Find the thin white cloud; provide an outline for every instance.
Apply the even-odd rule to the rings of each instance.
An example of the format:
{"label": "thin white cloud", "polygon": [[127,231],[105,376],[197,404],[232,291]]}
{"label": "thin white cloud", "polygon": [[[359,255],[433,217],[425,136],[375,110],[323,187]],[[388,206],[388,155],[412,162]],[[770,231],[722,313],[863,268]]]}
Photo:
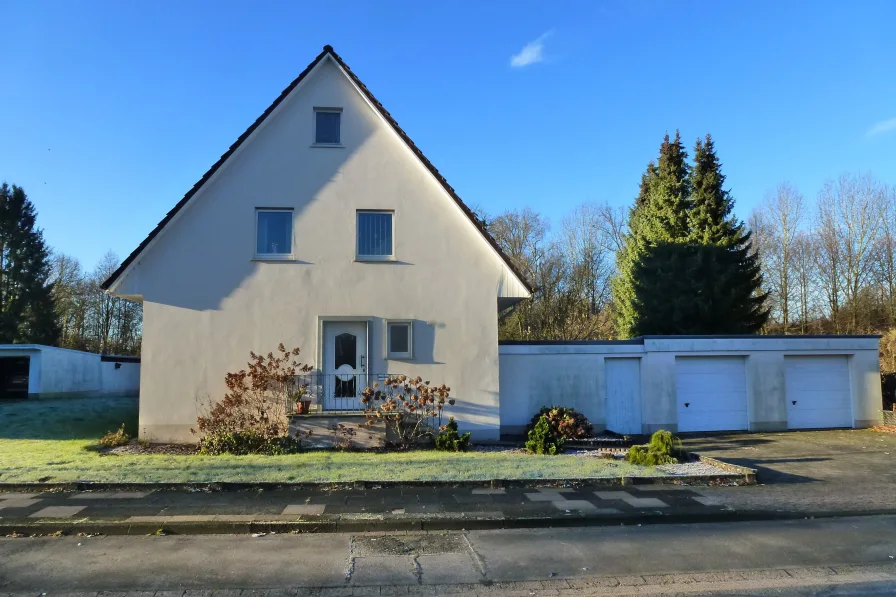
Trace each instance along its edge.
{"label": "thin white cloud", "polygon": [[544,41],[553,31],[548,31],[533,41],[525,45],[520,52],[511,57],[510,66],[516,68],[521,68],[532,64],[539,63],[544,61]]}
{"label": "thin white cloud", "polygon": [[881,121],[876,123],[870,128],[866,134],[867,137],[869,137],[892,132],[896,131],[896,118],[893,118]]}

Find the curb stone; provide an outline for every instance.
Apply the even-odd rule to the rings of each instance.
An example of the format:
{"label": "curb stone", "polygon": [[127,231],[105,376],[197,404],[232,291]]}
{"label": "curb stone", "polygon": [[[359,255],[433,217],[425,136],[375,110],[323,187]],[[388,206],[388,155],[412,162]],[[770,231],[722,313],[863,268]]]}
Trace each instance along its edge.
{"label": "curb stone", "polygon": [[0,520],[0,536],[41,536],[59,533],[66,535],[86,534],[144,536],[157,534],[178,535],[274,533],[284,534],[385,532],[402,533],[452,531],[579,527],[599,526],[709,523],[795,520],[896,515],[896,508],[869,511],[801,512],[720,510],[708,513],[605,515],[585,515],[581,516],[477,519],[444,518],[440,519],[360,520],[330,520],[278,522],[255,521],[251,522],[207,521],[185,522],[143,523],[80,520],[68,522],[12,521]]}

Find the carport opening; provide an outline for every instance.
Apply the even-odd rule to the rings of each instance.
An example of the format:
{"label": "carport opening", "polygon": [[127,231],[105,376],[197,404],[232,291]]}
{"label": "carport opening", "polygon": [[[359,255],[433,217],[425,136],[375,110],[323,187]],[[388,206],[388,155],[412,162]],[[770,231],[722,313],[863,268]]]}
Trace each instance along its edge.
{"label": "carport opening", "polygon": [[12,400],[13,399],[24,399],[28,398],[30,362],[30,357],[26,356],[18,356],[14,357],[0,357],[0,399]]}

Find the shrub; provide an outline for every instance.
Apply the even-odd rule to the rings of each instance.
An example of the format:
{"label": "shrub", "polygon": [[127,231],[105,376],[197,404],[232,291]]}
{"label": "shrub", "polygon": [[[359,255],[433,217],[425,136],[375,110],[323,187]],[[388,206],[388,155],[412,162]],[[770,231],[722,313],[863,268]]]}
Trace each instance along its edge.
{"label": "shrub", "polygon": [[199,440],[199,453],[206,455],[218,455],[222,454],[243,455],[257,454],[270,455],[280,455],[293,454],[301,451],[301,443],[299,439],[289,436],[283,436],[266,438],[257,432],[252,430],[244,432],[230,432],[215,434],[207,434]]}
{"label": "shrub", "polygon": [[435,440],[436,449],[443,451],[464,452],[469,449],[470,439],[470,432],[460,435],[458,432],[458,426],[453,417],[449,417],[449,422],[439,428],[439,433]]}
{"label": "shrub", "polygon": [[265,439],[285,436],[288,432],[287,405],[303,397],[307,386],[297,385],[296,376],[310,372],[313,368],[298,362],[296,358],[300,352],[298,348],[288,349],[281,343],[278,347],[278,354],[269,353],[265,356],[250,352],[250,361],[245,369],[224,375],[227,391],[223,399],[204,411],[197,419],[198,432],[207,435],[222,437],[228,434],[242,434],[251,432]]}
{"label": "shrub", "polygon": [[547,415],[543,415],[534,427],[528,434],[528,440],[525,445],[526,449],[531,453],[543,455],[555,455],[562,452],[563,446],[565,440],[556,433]]}
{"label": "shrub", "polygon": [[125,424],[122,424],[120,428],[116,431],[112,431],[108,432],[99,440],[99,444],[104,447],[115,447],[125,445],[129,442],[131,438],[125,430]]}
{"label": "shrub", "polygon": [[670,464],[674,464],[679,461],[672,456],[676,439],[670,431],[660,430],[653,434],[648,444],[644,445],[635,445],[630,448],[626,456],[626,460],[633,464],[651,466]]}
{"label": "shrub", "polygon": [[531,432],[543,417],[547,417],[549,423],[555,435],[565,440],[585,439],[593,436],[593,426],[584,415],[571,408],[558,406],[543,407],[532,419],[526,430],[527,435]]}
{"label": "shrub", "polygon": [[414,447],[433,438],[436,429],[441,427],[442,413],[446,405],[455,405],[455,400],[449,396],[450,388],[444,385],[434,387],[420,377],[413,378],[403,375],[388,376],[381,385],[377,382],[363,391],[361,401],[365,406],[366,421],[364,425],[370,427],[380,420],[385,423],[387,435],[392,446],[402,449]]}

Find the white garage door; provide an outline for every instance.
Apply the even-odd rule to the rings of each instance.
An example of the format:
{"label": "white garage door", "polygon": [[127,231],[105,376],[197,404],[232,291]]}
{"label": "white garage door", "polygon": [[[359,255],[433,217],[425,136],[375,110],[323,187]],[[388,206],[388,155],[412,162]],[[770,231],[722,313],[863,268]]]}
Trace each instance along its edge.
{"label": "white garage door", "polygon": [[606,413],[607,429],[616,433],[625,435],[638,434],[642,433],[640,378],[640,358],[606,358],[605,363],[606,403]]}
{"label": "white garage door", "polygon": [[847,356],[801,356],[799,357],[785,357],[786,400],[788,428],[795,429],[829,428],[836,427],[853,427],[849,372]]}
{"label": "white garage door", "polygon": [[744,357],[680,357],[676,359],[677,379],[677,398],[678,428],[680,432],[697,431],[748,430],[748,424],[745,361]]}

